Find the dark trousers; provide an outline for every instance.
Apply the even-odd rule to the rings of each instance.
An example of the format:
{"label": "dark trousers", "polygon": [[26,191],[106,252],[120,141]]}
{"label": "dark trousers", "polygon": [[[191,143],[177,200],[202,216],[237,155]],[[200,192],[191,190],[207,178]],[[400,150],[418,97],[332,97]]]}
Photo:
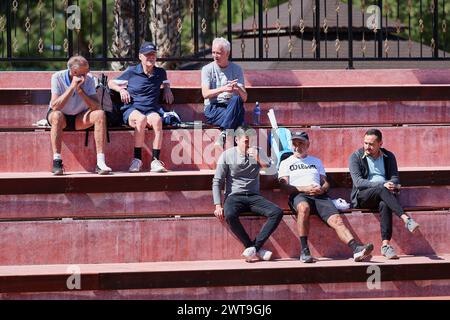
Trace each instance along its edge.
{"label": "dark trousers", "polygon": [[380,214],[381,234],[382,240],[391,240],[392,236],[392,211],[399,217],[404,214],[404,211],[397,199],[396,196],[383,186],[371,188],[359,191],[357,198],[358,200],[358,207],[361,208],[371,209],[375,209],[379,210]]}
{"label": "dark trousers", "polygon": [[244,123],[244,117],[245,113],[243,99],[239,96],[233,96],[228,102],[227,104],[212,104],[205,109],[205,116],[209,124],[217,125],[222,129],[235,129]]}
{"label": "dark trousers", "polygon": [[[262,247],[265,242],[275,230],[283,217],[282,209],[277,206],[260,195],[240,193],[228,196],[224,204],[224,213],[225,219],[231,230],[246,248],[253,246],[258,250]],[[242,212],[252,212],[267,217],[267,220],[253,242],[239,220],[239,217]]]}

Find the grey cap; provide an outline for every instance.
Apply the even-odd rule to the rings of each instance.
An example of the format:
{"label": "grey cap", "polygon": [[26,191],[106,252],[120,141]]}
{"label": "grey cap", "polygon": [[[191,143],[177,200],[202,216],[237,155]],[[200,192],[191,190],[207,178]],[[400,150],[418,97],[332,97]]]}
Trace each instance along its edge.
{"label": "grey cap", "polygon": [[306,141],[309,141],[309,137],[307,133],[303,131],[297,131],[299,132],[295,132],[291,133],[291,140],[298,139]]}

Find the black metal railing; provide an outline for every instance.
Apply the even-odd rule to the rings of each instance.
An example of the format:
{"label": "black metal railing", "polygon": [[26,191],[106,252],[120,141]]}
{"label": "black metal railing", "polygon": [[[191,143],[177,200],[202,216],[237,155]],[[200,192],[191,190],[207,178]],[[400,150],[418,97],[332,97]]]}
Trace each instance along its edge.
{"label": "black metal railing", "polygon": [[63,61],[75,54],[81,54],[105,69],[109,63],[123,63],[137,60],[139,47],[143,40],[153,40],[159,48],[160,60],[168,62],[210,61],[210,48],[212,39],[220,35],[226,38],[232,43],[232,59],[239,61],[346,61],[351,69],[354,61],[399,60],[448,60],[450,47],[447,40],[447,13],[450,8],[446,0],[342,0],[292,0],[286,1],[272,0],[98,0],[2,0],[0,4],[0,66],[9,66],[21,63],[35,66],[43,63]]}

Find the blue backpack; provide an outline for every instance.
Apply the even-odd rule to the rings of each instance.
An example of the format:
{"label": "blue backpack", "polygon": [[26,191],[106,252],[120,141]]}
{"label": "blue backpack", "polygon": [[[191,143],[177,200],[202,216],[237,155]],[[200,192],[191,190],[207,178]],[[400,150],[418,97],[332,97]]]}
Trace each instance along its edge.
{"label": "blue backpack", "polygon": [[292,148],[291,133],[289,129],[285,128],[277,128],[271,130],[269,134],[269,143],[271,146],[271,151],[273,155],[275,155],[277,162],[277,170],[281,162],[293,154]]}
{"label": "blue backpack", "polygon": [[272,127],[272,128],[268,136],[268,142],[271,147],[272,158],[275,158],[276,162],[276,168],[278,169],[281,162],[293,154],[292,147],[291,134],[290,130],[286,128],[278,127],[276,117],[273,109],[270,109],[267,114]]}

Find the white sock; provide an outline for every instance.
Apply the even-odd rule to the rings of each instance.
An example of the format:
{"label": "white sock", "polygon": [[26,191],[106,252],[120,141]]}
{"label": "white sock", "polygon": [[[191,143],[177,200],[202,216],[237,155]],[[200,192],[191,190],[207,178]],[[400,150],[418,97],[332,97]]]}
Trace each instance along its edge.
{"label": "white sock", "polygon": [[53,156],[53,160],[61,160],[62,158],[61,159],[61,154],[57,153],[54,153]]}
{"label": "white sock", "polygon": [[100,169],[105,170],[110,170],[112,169],[108,167],[105,162],[105,154],[103,153],[98,153],[97,156],[97,165]]}

